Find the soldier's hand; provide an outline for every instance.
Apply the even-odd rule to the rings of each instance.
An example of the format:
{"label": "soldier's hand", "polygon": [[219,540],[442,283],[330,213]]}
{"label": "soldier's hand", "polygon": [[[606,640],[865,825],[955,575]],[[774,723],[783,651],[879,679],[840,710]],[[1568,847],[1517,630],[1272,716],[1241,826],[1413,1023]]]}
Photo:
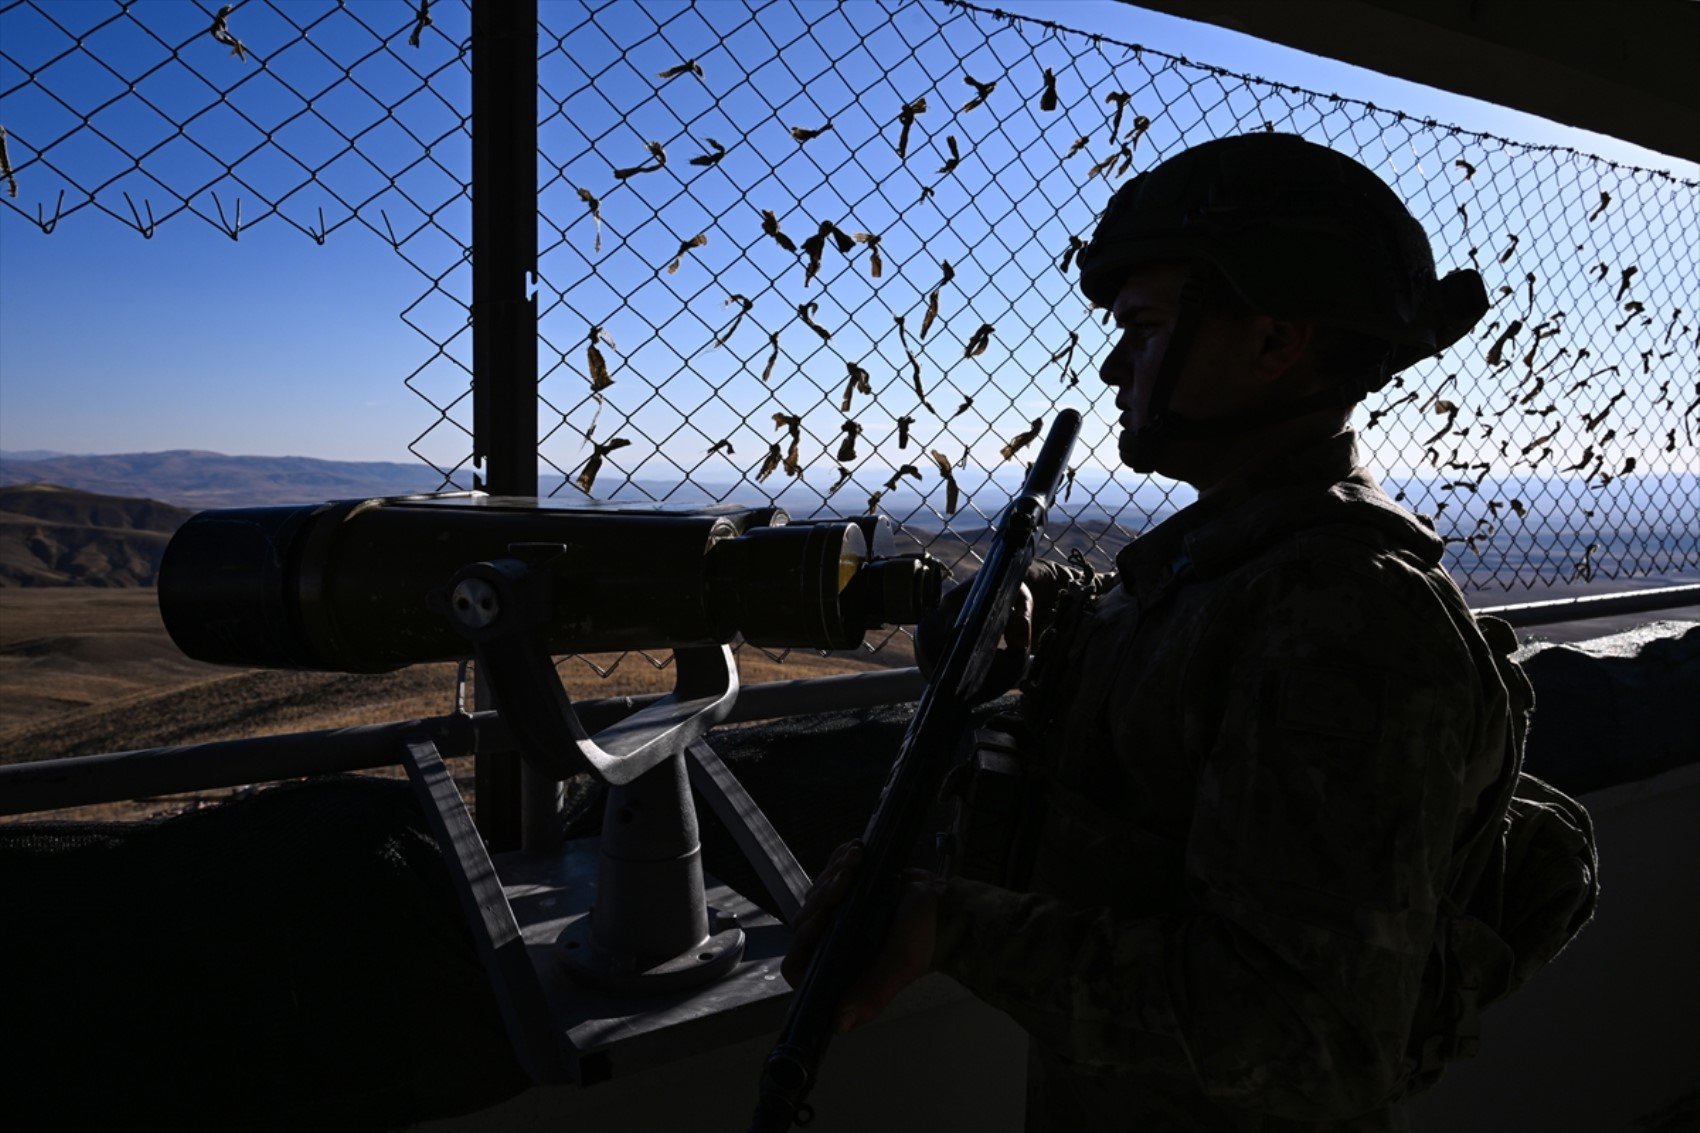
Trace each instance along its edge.
{"label": "soldier's hand", "polygon": [[[977,695],[980,700],[990,699],[1013,687],[1025,673],[1027,655],[1032,645],[1034,597],[1024,582],[1018,589],[1005,622],[1003,647],[995,655],[984,684]],[[946,593],[938,606],[917,627],[915,645],[916,660],[923,673],[930,677],[942,659],[953,629],[968,596],[971,583],[963,583]]]}
{"label": "soldier's hand", "polygon": [[[937,886],[933,876],[922,870],[910,870],[889,935],[881,952],[842,996],[835,1016],[835,1031],[844,1033],[875,1019],[904,987],[931,970],[936,936]],[[797,918],[793,942],[782,965],[782,975],[794,989],[801,983],[817,944],[847,894],[863,851],[859,840],[842,844],[813,882]]]}

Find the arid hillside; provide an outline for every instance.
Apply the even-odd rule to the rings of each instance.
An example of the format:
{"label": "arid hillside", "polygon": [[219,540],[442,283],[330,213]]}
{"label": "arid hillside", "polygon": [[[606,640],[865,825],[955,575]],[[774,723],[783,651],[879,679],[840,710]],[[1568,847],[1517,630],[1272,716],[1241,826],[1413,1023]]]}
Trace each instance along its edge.
{"label": "arid hillside", "polygon": [[105,455],[59,455],[26,459],[23,454],[9,454],[0,467],[0,483],[49,482],[109,495],[144,495],[195,508],[230,507],[310,503],[331,499],[406,494],[436,490],[440,481],[422,464],[329,461],[300,457],[231,456],[209,452],[180,450],[164,452]]}
{"label": "arid hillside", "polygon": [[41,482],[0,488],[0,587],[31,586],[137,587],[153,585],[170,535],[192,514],[188,510],[153,500],[103,495]]}
{"label": "arid hillside", "polygon": [[[454,664],[420,665],[389,674],[359,675],[232,669],[190,661],[175,648],[162,624],[153,589],[33,588],[0,588],[0,764],[443,715],[451,709],[455,683]],[[581,699],[669,690],[673,672],[635,655],[564,660],[559,669],[570,696]],[[751,648],[740,653],[741,677],[748,684],[880,667],[873,659],[793,653],[780,663]],[[175,799],[96,808],[83,816],[128,817],[173,812],[200,800]],[[881,661],[902,664],[906,639],[898,635],[899,648],[882,652]],[[465,792],[471,792],[470,765],[454,768]],[[603,677],[588,662],[614,670]]]}

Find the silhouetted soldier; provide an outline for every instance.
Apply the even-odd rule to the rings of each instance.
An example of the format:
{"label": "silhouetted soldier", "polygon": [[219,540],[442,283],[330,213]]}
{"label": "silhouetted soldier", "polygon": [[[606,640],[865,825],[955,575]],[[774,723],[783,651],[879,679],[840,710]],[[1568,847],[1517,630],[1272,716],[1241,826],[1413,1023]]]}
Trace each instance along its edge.
{"label": "silhouetted soldier", "polygon": [[[1112,311],[1121,337],[1100,368],[1121,412],[1123,462],[1193,484],[1200,498],[1122,549],[1114,575],[1054,562],[1028,572],[1035,626],[1045,632],[1022,690],[1020,741],[1032,771],[1036,853],[1027,867],[988,881],[955,876],[911,885],[884,956],[843,1002],[840,1027],[870,1020],[902,986],[932,968],[949,974],[1032,1035],[1029,1129],[1382,1129],[1402,1127],[1398,1104],[1468,1043],[1473,1000],[1442,975],[1462,968],[1450,942],[1501,835],[1529,700],[1504,623],[1477,623],[1441,564],[1443,545],[1428,523],[1398,508],[1360,464],[1349,412],[1400,370],[1453,344],[1487,308],[1480,278],[1469,270],[1437,280],[1427,236],[1389,187],[1361,164],[1292,135],[1257,134],[1199,144],[1118,190],[1079,260],[1085,296]],[[797,976],[858,855],[846,845],[817,879],[787,968]]]}

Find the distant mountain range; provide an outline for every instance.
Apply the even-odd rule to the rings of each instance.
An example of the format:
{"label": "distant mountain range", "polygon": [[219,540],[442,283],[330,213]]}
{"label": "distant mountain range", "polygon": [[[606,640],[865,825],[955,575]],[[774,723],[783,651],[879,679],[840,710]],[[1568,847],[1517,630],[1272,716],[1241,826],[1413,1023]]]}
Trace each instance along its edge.
{"label": "distant mountain range", "polygon": [[0,485],[43,482],[105,495],[157,499],[193,509],[299,503],[365,496],[398,495],[432,491],[440,486],[436,475],[422,463],[342,462],[300,457],[233,456],[196,450],[177,450],[168,452],[107,455],[38,455],[34,453],[0,453]]}
{"label": "distant mountain range", "polygon": [[[420,469],[404,464],[336,462],[299,458],[240,457],[185,451],[111,456],[60,456],[28,461],[0,453],[0,586],[153,586],[169,536],[197,510],[207,507],[307,504],[325,500],[412,494],[427,490]],[[1584,539],[1600,561],[1644,559],[1651,541],[1677,554],[1674,577],[1692,578],[1693,527],[1684,514],[1700,490],[1692,474],[1647,478],[1646,488],[1663,490],[1633,502],[1654,508],[1608,525],[1583,527],[1593,516],[1556,511],[1525,530],[1520,522],[1453,548],[1459,570],[1493,576],[1522,569],[1534,540],[1562,562],[1577,558]],[[1120,481],[1081,475],[1073,505],[1062,502],[1054,512],[1042,553],[1057,559],[1076,551],[1096,568],[1107,569],[1120,546],[1186,500],[1154,504]],[[963,575],[973,570],[970,560],[991,531],[990,519],[1008,496],[1018,469],[1001,469],[964,491],[963,509],[947,522],[936,510],[938,499],[906,491],[884,494],[880,509],[902,523],[900,550],[920,543]],[[870,502],[853,480],[823,501],[819,487],[802,479],[762,485],[669,485],[623,482],[613,498],[695,507],[725,499],[747,505],[776,501],[798,517],[855,515]],[[1455,497],[1458,506],[1445,518],[1469,530],[1472,500]],[[1503,486],[1533,500],[1541,499],[1545,486],[1529,481]],[[18,482],[30,474],[58,476],[59,482]]]}
{"label": "distant mountain range", "polygon": [[[163,452],[109,455],[42,455],[36,452],[0,452],[0,484],[45,483],[113,496],[151,498],[194,509],[312,503],[328,500],[412,494],[442,490],[438,475],[422,463],[343,462],[301,457],[233,456],[195,449]],[[897,517],[921,510],[927,529],[944,525],[922,506],[923,496],[942,502],[943,493],[914,487],[906,479],[894,490],[882,491],[888,471],[868,468],[826,493],[819,472],[806,479],[774,477],[764,484],[637,481],[617,481],[605,473],[596,490],[614,501],[661,501],[686,508],[724,501],[756,506],[779,504],[797,517],[860,514],[874,494],[881,495],[884,510]],[[1142,479],[1126,483],[1100,471],[1084,469],[1060,511],[1086,520],[1135,519],[1137,527],[1183,503]],[[958,520],[978,514],[995,515],[1020,483],[1022,468],[1014,462],[984,473],[962,474],[965,509]],[[578,489],[554,474],[539,477],[539,495],[579,495]]]}
{"label": "distant mountain range", "polygon": [[15,460],[38,460],[71,455],[60,451],[52,450],[0,450],[0,462]]}
{"label": "distant mountain range", "polygon": [[[195,513],[188,509],[148,499],[124,498],[50,484],[35,483],[0,487],[0,586],[46,586],[143,587],[156,585],[160,562],[172,534]],[[1128,534],[1105,521],[1079,520],[1053,530],[1045,551],[1059,558],[1078,550],[1097,568],[1109,570],[1110,556]],[[958,579],[972,573],[987,532],[977,532],[974,540],[953,532],[927,532],[926,550],[957,570]],[[902,551],[921,549],[912,536],[924,532],[916,529],[900,538]]]}
{"label": "distant mountain range", "polygon": [[[1460,485],[1425,476],[1387,485],[1409,491],[1408,507],[1433,513],[1467,569],[1498,572],[1501,556],[1525,557],[1532,540],[1566,563],[1593,546],[1601,560],[1646,557],[1648,547],[1664,547],[1686,564],[1694,546],[1694,501],[1700,498],[1700,477],[1686,471],[1626,477],[1614,487],[1621,518],[1600,522],[1575,483],[1552,477],[1509,476]],[[233,456],[210,452],[183,450],[157,453],[78,455],[0,452],[0,485],[50,485],[109,498],[108,507],[134,508],[151,499],[181,509],[310,504],[329,500],[413,494],[440,490],[437,474],[422,463],[328,461],[303,457]],[[596,487],[613,501],[696,507],[724,501],[749,506],[779,505],[798,518],[859,515],[872,505],[949,557],[954,545],[979,542],[1020,482],[1023,468],[1013,461],[991,469],[958,469],[961,509],[948,519],[941,511],[947,495],[933,471],[918,485],[899,475],[888,489],[884,470],[871,467],[835,484],[813,468],[805,476],[719,482],[624,480],[606,469]],[[1053,511],[1051,531],[1060,552],[1102,544],[1093,563],[1192,499],[1192,490],[1120,472],[1082,467]],[[10,515],[3,558],[7,581],[93,579],[92,556],[109,555],[111,584],[134,585],[147,576],[148,546],[162,541],[161,530],[141,523],[137,537],[120,549],[90,535],[48,534],[42,524],[112,531],[112,524],[28,512],[28,532]],[[551,474],[540,478],[539,494],[584,498],[576,487]]]}
{"label": "distant mountain range", "polygon": [[115,497],[44,484],[0,487],[0,586],[63,586],[130,587],[155,585],[161,560],[172,533],[193,514],[189,510],[151,500]]}

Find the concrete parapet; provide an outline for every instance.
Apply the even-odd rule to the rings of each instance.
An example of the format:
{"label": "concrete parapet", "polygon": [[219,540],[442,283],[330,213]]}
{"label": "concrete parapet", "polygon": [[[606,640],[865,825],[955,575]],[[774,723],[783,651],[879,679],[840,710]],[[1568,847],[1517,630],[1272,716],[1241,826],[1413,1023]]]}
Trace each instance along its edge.
{"label": "concrete parapet", "polygon": [[1526,751],[1525,770],[1575,795],[1651,777],[1700,760],[1700,622],[1656,621],[1610,636],[1562,645],[1539,643],[1527,646],[1516,654],[1535,688],[1536,708]]}

